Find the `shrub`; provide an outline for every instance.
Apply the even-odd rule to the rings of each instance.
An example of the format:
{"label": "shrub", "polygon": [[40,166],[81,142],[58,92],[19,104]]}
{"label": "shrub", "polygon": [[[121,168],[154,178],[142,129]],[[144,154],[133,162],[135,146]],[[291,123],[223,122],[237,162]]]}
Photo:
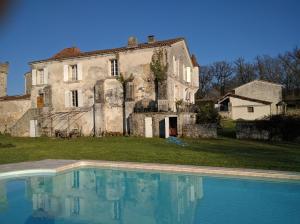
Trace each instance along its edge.
{"label": "shrub", "polygon": [[267,117],[262,120],[258,120],[254,121],[256,127],[261,130],[265,130],[269,131],[270,135],[270,139],[273,140],[277,139],[289,141],[297,139],[300,135],[300,116],[298,115],[273,115]]}
{"label": "shrub", "polygon": [[217,110],[214,107],[214,105],[215,104],[206,102],[207,103],[202,103],[197,105],[197,110],[196,123],[215,123],[219,124],[220,122],[220,117]]}

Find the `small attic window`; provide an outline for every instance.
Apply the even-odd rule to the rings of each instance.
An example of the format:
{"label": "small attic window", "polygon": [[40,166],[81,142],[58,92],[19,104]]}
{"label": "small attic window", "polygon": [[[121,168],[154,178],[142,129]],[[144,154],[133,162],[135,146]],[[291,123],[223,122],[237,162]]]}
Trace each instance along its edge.
{"label": "small attic window", "polygon": [[247,107],[248,114],[249,113],[253,113],[254,111],[254,107],[250,106],[252,107]]}

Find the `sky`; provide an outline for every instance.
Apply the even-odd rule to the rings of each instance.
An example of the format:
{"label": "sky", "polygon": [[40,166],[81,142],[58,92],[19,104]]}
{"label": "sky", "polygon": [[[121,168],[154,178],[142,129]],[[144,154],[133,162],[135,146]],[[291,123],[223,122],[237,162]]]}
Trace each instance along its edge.
{"label": "sky", "polygon": [[76,46],[82,51],[88,51],[125,46],[129,36],[136,36],[139,42],[145,42],[148,35],[155,35],[156,39],[160,40],[177,37],[185,37],[191,52],[197,56],[200,65],[204,65],[221,60],[231,61],[239,57],[243,57],[251,62],[257,55],[276,55],[300,46],[300,0],[180,0],[116,0],[112,1],[106,0],[16,0],[17,4],[8,11],[6,18],[0,25],[0,62],[8,61],[10,65],[8,80],[8,95],[23,94],[24,90],[24,73],[30,70],[28,62],[41,59],[49,58],[64,48]]}

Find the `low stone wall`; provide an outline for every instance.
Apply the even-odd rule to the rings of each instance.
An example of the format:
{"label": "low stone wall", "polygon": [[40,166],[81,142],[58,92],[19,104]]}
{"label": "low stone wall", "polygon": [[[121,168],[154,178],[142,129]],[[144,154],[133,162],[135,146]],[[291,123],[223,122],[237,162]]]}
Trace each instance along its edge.
{"label": "low stone wall", "polygon": [[254,122],[240,121],[239,120],[236,124],[236,138],[239,139],[245,139],[264,140],[269,140],[270,138],[270,131],[264,129],[258,128]]}
{"label": "low stone wall", "polygon": [[26,112],[31,106],[31,102],[29,98],[30,97],[26,98],[25,97],[20,99],[4,100],[0,100],[0,131],[1,133],[5,132],[9,132],[9,130]]}
{"label": "low stone wall", "polygon": [[173,112],[154,112],[152,113],[135,113],[131,114],[129,120],[129,124],[130,134],[134,136],[138,136],[143,137],[145,136],[145,117],[152,117],[152,129],[154,137],[162,137],[160,127],[160,122],[164,121],[165,117],[177,117],[177,133],[179,137],[183,136],[187,137],[196,138],[217,138],[217,124],[196,124],[196,118],[195,113],[186,113],[188,112],[178,114]]}
{"label": "low stone wall", "polygon": [[184,137],[197,138],[217,138],[217,124],[187,124],[189,125],[185,125],[183,129],[183,133],[182,133]]}

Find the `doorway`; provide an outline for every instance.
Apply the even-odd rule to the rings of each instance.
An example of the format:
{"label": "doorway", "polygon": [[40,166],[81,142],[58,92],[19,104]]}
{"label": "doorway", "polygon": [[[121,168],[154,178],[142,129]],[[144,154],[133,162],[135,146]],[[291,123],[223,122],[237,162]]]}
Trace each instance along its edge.
{"label": "doorway", "polygon": [[169,135],[175,137],[177,137],[178,133],[177,130],[177,117],[169,117]]}

